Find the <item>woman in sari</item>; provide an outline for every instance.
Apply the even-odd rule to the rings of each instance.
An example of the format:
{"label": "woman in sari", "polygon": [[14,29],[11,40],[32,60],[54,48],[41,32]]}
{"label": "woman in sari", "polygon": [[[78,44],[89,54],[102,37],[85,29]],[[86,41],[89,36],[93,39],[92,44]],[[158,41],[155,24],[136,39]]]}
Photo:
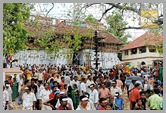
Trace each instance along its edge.
{"label": "woman in sari", "polygon": [[18,91],[17,84],[18,86],[16,78],[13,78],[13,85],[12,90],[13,94],[12,92],[12,97],[13,101],[15,101],[18,95]]}
{"label": "woman in sari", "polygon": [[73,101],[74,109],[78,109],[77,108],[79,104],[79,93],[76,83],[75,85],[74,83],[73,88],[71,91],[71,98]]}

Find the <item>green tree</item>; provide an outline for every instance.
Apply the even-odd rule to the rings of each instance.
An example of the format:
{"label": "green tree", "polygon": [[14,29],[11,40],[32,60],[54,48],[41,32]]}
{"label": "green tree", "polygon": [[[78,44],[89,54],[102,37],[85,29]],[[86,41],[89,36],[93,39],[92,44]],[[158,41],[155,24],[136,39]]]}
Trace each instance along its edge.
{"label": "green tree", "polygon": [[[163,25],[160,25],[158,28],[154,29],[149,29],[149,31],[147,32],[153,33],[156,37],[161,36],[163,36]],[[155,41],[155,46],[158,51],[162,56],[163,53],[163,40],[161,41],[160,42],[157,38]]]}
{"label": "green tree", "polygon": [[89,15],[85,18],[85,22],[89,22],[95,24],[99,23],[97,22],[99,21],[95,18],[94,17],[93,15]]}
{"label": "green tree", "polygon": [[31,10],[32,6],[31,4],[21,3],[4,3],[3,6],[3,54],[6,55],[13,55],[19,51],[19,50],[23,50],[27,48],[27,46],[25,44],[27,39],[27,35],[28,33],[26,29],[25,30],[25,25],[26,21],[29,17],[30,13],[30,8]]}
{"label": "green tree", "polygon": [[124,21],[122,15],[121,15],[118,13],[114,12],[106,18],[107,24],[109,25],[108,32],[109,32],[121,40],[122,42],[127,43],[127,39],[131,36],[128,34],[126,34],[124,30],[118,30],[124,28],[128,23]]}

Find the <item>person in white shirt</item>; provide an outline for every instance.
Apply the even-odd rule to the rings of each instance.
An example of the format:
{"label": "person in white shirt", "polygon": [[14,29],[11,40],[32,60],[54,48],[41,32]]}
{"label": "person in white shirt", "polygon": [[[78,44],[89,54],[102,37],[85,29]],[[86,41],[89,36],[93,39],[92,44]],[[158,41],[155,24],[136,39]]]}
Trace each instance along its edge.
{"label": "person in white shirt", "polygon": [[[72,99],[68,97],[67,99],[69,104],[71,105],[73,111],[74,109],[73,103]],[[59,98],[55,107],[58,108],[60,105],[60,101]],[[60,96],[66,96],[65,92],[60,92]]]}
{"label": "person in white shirt", "polygon": [[49,96],[51,92],[49,89],[49,86],[46,82],[44,85],[45,89],[41,90],[40,95],[39,93],[39,98],[40,100],[39,101],[41,109],[42,110],[51,110],[53,109],[49,106],[44,105],[43,103],[47,101],[48,99],[49,101]]}
{"label": "person in white shirt", "polygon": [[18,90],[19,94],[21,91],[21,87],[23,84],[23,80],[24,82],[23,77],[24,76],[20,75],[18,81]]}
{"label": "person in white shirt", "polygon": [[82,81],[80,85],[80,95],[84,95],[84,92],[86,92],[86,79],[84,78],[82,78]]}
{"label": "person in white shirt", "polygon": [[44,78],[41,68],[38,74],[37,73],[38,79],[39,80],[45,81],[44,80]]}
{"label": "person in white shirt", "polygon": [[26,92],[22,95],[23,105],[22,110],[35,110],[35,105],[36,99],[35,94],[31,92],[31,87],[26,87],[25,90]]}
{"label": "person in white shirt", "polygon": [[83,96],[85,95],[81,96],[80,97],[80,103],[76,110],[92,110],[90,106],[90,104],[88,104],[89,98],[88,100],[87,96]]}
{"label": "person in white shirt", "polygon": [[40,80],[38,80],[37,85],[37,94],[36,92],[37,101],[36,106],[37,110],[41,110],[39,106],[39,101],[40,97],[39,99],[41,91],[45,89],[43,85],[42,86],[42,81]]}
{"label": "person in white shirt", "polygon": [[9,96],[9,94],[7,90],[6,91],[5,86],[3,86],[3,109],[6,110],[8,109]]}
{"label": "person in white shirt", "polygon": [[111,95],[115,95],[116,92],[119,92],[120,95],[122,95],[122,89],[118,87],[117,86],[116,81],[112,81],[112,87],[110,88],[111,94]]}
{"label": "person in white shirt", "polygon": [[12,94],[12,90],[10,84],[6,84],[6,89],[9,95],[9,99],[8,103],[9,105],[9,109],[13,109]]}
{"label": "person in white shirt", "polygon": [[99,94],[97,90],[95,88],[95,84],[92,84],[89,86],[91,90],[89,92],[90,97],[89,98],[93,103],[96,108],[97,106],[95,105],[97,105],[99,98]]}
{"label": "person in white shirt", "polygon": [[87,96],[88,100],[88,102],[87,106],[89,106],[91,110],[96,110],[96,105],[95,107],[94,103],[90,98],[90,94],[86,92],[85,93],[84,95]]}
{"label": "person in white shirt", "polygon": [[65,78],[65,82],[67,85],[68,87],[70,84],[70,77],[68,73],[67,73],[65,77],[63,78]]}
{"label": "person in white shirt", "polygon": [[76,84],[79,91],[80,89],[80,82],[78,81],[78,77],[76,76],[74,76],[74,80],[70,83],[70,87],[71,85],[73,89],[73,85]]}
{"label": "person in white shirt", "polygon": [[86,83],[86,89],[88,93],[90,90],[89,86],[92,84],[94,84],[94,82],[91,74],[90,76],[89,74],[88,79]]}

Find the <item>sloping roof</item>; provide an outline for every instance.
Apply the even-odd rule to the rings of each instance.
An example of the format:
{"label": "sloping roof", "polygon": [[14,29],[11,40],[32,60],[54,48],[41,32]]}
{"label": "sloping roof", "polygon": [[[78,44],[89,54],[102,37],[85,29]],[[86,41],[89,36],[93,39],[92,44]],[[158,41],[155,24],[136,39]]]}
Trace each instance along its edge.
{"label": "sloping roof", "polygon": [[[57,35],[58,34],[66,35],[64,34],[71,35],[75,35],[76,33],[84,37],[89,37],[87,36],[92,37],[94,37],[94,30],[90,29],[92,28],[80,27],[67,26],[66,27],[65,22],[61,22],[58,26],[57,25],[55,31]],[[105,31],[100,31],[98,35],[98,37],[104,38],[99,42],[107,43],[118,44],[122,44],[124,43],[117,38],[111,34]]]}
{"label": "sloping roof", "polygon": [[[91,28],[84,27],[74,26],[68,26],[66,25],[66,21],[63,21],[61,22],[57,25],[50,25],[50,28],[48,29],[55,31],[55,34],[64,35],[77,35],[75,34],[79,35],[83,37],[94,37],[94,30]],[[28,22],[27,20],[26,26],[25,26],[28,31],[29,31],[29,35],[28,36],[30,37],[37,38],[43,33],[48,30],[47,26],[45,26],[45,27],[41,25],[33,27],[33,25],[31,26]],[[118,39],[118,38],[109,33],[105,31],[100,31],[98,35],[98,37],[100,37],[104,39],[99,42],[114,44],[116,44],[120,45],[124,43]]]}
{"label": "sloping roof", "polygon": [[118,44],[122,44],[124,43],[117,38],[111,34],[107,32],[102,31],[99,35],[99,37],[103,37],[104,39],[103,38],[102,42],[107,43]]}
{"label": "sloping roof", "polygon": [[146,32],[146,33],[135,39],[135,40],[128,44],[124,46],[121,50],[121,51],[126,50],[127,50],[140,47],[148,45],[155,45],[161,43],[163,40],[163,36],[161,35],[154,35],[156,34]]}

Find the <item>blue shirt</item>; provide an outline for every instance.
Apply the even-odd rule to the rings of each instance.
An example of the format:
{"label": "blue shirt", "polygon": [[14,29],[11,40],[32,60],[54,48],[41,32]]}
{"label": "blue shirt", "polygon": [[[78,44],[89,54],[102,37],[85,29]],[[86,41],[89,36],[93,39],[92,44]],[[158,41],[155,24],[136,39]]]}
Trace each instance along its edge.
{"label": "blue shirt", "polygon": [[124,103],[124,101],[120,98],[115,98],[115,102],[118,107],[119,111],[120,110],[124,109],[122,107]]}
{"label": "blue shirt", "polygon": [[54,87],[53,83],[50,83],[50,89],[52,89],[53,85]]}

